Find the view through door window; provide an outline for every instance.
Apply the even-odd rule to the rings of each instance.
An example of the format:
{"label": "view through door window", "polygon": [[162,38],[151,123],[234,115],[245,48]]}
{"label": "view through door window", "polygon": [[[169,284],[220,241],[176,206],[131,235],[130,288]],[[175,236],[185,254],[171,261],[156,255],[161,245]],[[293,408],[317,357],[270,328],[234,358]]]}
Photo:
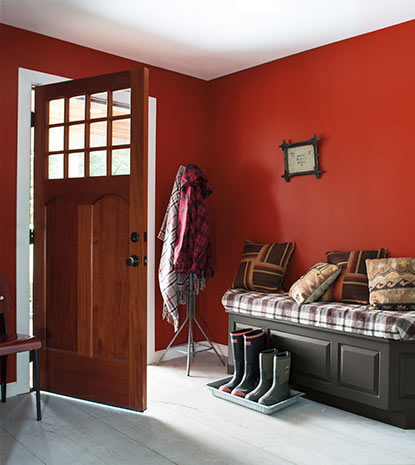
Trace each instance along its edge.
{"label": "view through door window", "polygon": [[118,90],[51,100],[48,105],[48,161],[47,178],[51,180],[56,179],[126,175],[130,175],[130,157],[131,89]]}

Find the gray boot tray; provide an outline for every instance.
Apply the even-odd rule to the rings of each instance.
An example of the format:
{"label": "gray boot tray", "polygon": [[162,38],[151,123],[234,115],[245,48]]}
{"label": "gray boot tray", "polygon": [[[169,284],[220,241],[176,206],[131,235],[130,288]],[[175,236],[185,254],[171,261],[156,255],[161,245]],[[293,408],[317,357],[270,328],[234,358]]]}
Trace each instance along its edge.
{"label": "gray boot tray", "polygon": [[233,378],[231,377],[227,377],[207,384],[207,388],[211,391],[211,393],[215,396],[251,409],[259,412],[265,414],[272,414],[296,402],[297,399],[306,394],[301,392],[293,390],[290,391],[290,397],[276,404],[268,406],[259,404],[253,401],[247,400],[241,397],[232,395],[228,393],[221,391],[218,389],[221,385],[225,384]]}

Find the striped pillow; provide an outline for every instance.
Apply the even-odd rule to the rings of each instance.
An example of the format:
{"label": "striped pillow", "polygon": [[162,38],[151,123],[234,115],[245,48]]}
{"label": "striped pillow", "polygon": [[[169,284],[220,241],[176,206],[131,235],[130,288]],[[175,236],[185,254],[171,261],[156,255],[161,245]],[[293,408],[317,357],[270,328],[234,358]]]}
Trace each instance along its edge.
{"label": "striped pillow", "polygon": [[375,250],[367,250],[340,252],[326,252],[327,259],[328,263],[335,264],[342,268],[341,273],[335,282],[325,293],[320,300],[329,301],[344,302],[356,304],[368,304],[369,298],[368,278],[365,259],[373,259],[386,258],[388,253],[387,247]]}
{"label": "striped pillow", "polygon": [[286,271],[287,266],[295,247],[295,243],[290,242],[278,244],[277,243],[265,244],[259,244],[249,241],[245,241],[241,262],[231,288],[239,288],[261,292],[277,292],[281,289],[282,281]]}

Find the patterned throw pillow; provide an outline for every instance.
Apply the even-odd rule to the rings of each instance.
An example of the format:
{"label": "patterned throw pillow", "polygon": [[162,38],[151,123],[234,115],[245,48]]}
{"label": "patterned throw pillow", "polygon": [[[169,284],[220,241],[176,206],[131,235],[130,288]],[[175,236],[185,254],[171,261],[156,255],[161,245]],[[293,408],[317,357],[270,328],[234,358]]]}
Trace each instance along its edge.
{"label": "patterned throw pillow", "polygon": [[287,266],[295,247],[295,243],[290,242],[278,244],[274,243],[268,244],[259,244],[249,241],[245,241],[242,258],[231,288],[240,288],[262,292],[277,292],[281,289],[282,281],[286,271]]}
{"label": "patterned throw pillow", "polygon": [[316,300],[323,294],[336,279],[339,275],[342,269],[337,265],[319,262],[312,267],[292,285],[289,291],[289,295],[299,304],[314,302]]}
{"label": "patterned throw pillow", "polygon": [[415,258],[388,258],[390,259],[366,260],[367,271],[369,281],[370,303],[372,308],[388,310],[415,310]]}
{"label": "patterned throw pillow", "polygon": [[372,259],[387,258],[388,248],[374,250],[367,250],[340,252],[326,252],[327,260],[329,263],[339,265],[342,269],[340,275],[333,285],[326,291],[320,300],[329,301],[345,302],[356,304],[367,304],[369,301],[369,294],[367,273],[365,259]]}

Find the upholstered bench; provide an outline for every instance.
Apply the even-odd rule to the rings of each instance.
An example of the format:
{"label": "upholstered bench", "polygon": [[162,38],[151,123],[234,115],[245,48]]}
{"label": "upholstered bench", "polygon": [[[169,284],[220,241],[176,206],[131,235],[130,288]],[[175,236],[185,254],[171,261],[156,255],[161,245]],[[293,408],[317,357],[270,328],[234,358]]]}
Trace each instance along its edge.
{"label": "upholstered bench", "polygon": [[[296,388],[307,392],[310,398],[404,428],[415,428],[415,311],[393,311],[371,310],[369,306],[332,302],[317,302],[299,305],[285,293],[264,293],[231,288],[224,295],[222,301],[229,318],[229,332],[243,327],[264,328],[267,332],[269,346],[291,351],[292,355],[291,383]],[[233,368],[230,356],[229,372]]]}

